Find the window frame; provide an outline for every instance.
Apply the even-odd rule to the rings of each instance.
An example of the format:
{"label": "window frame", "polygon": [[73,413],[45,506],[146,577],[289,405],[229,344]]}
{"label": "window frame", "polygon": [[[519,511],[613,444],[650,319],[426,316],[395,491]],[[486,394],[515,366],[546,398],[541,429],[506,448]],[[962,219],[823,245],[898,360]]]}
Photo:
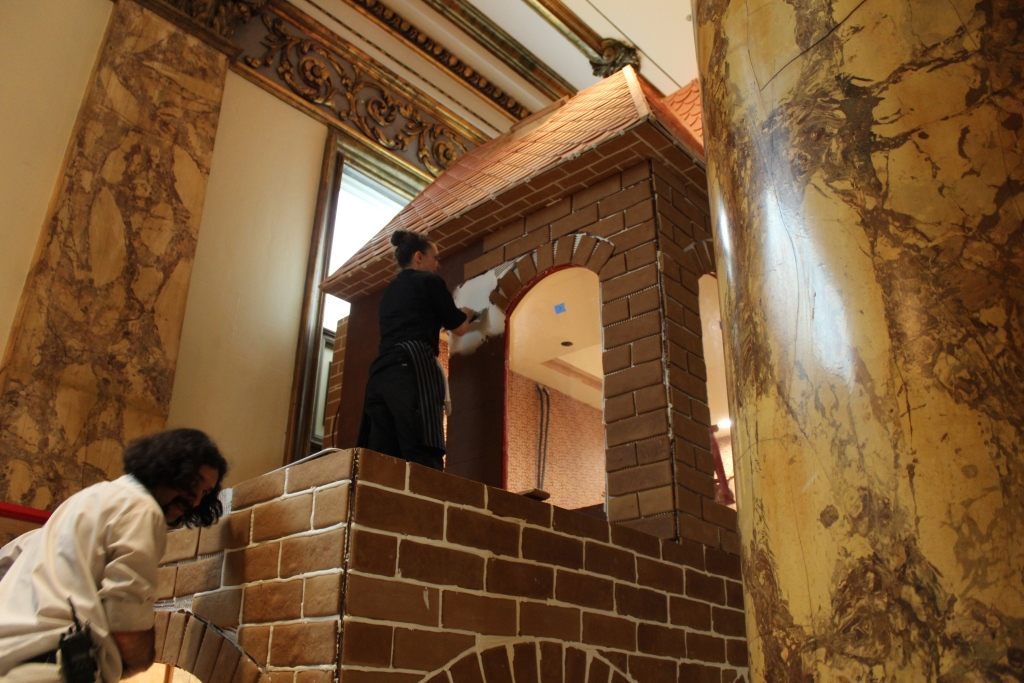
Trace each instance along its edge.
{"label": "window frame", "polygon": [[323,337],[322,320],[326,296],[319,287],[327,276],[341,187],[342,175],[347,164],[409,201],[427,185],[428,181],[382,150],[376,149],[364,142],[335,129],[329,129],[323,155],[308,256],[289,407],[284,453],[282,463],[286,465],[309,454],[315,446],[313,422],[316,408],[316,395]]}

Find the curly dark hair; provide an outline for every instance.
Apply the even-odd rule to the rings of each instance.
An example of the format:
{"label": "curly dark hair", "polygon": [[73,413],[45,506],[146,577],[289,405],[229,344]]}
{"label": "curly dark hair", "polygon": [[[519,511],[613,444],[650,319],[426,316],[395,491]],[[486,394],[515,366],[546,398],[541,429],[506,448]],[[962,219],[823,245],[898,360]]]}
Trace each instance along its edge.
{"label": "curly dark hair", "polygon": [[184,428],[170,430],[136,439],[127,446],[123,455],[124,472],[133,476],[150,491],[162,486],[182,490],[190,490],[200,478],[199,469],[203,466],[210,466],[218,471],[217,485],[179,523],[190,527],[211,525],[219,519],[223,511],[218,497],[227,467],[227,462],[213,441],[202,431]]}
{"label": "curly dark hair", "polygon": [[401,268],[405,268],[410,264],[414,254],[418,252],[425,253],[433,246],[432,242],[420,234],[403,230],[397,230],[391,235],[390,242],[395,248],[395,257],[398,264]]}

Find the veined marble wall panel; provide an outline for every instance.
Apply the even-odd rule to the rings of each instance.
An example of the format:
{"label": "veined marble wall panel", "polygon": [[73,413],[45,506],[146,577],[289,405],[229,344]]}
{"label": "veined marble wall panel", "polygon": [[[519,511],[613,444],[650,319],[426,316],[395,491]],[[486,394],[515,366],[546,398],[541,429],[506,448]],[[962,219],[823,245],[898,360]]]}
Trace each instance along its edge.
{"label": "veined marble wall panel", "polygon": [[732,400],[752,675],[755,680],[1002,680],[1024,676],[1024,344],[1024,143],[1024,6],[1017,0],[942,3],[870,0],[866,2],[695,0],[709,174]]}
{"label": "veined marble wall panel", "polygon": [[165,425],[182,321],[227,64],[225,57],[162,19],[127,0],[116,3],[94,77],[79,116],[54,206],[22,295],[0,381],[0,498],[45,508],[83,486],[120,473],[120,453],[125,440]]}
{"label": "veined marble wall panel", "polygon": [[3,211],[3,247],[0,251],[0,357],[6,347],[10,329],[57,182],[62,172],[65,154],[83,98],[89,84],[113,4],[108,0],[6,0],[0,3],[0,61],[6,68],[0,82],[0,200]]}

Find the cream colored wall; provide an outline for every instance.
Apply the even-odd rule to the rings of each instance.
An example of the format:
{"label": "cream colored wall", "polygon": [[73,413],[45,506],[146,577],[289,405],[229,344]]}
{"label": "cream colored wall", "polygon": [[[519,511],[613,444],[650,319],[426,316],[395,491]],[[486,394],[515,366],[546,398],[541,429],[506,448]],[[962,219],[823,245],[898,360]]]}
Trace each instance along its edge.
{"label": "cream colored wall", "polygon": [[0,354],[5,348],[25,280],[62,166],[67,144],[91,75],[112,7],[110,0],[1,0],[0,5],[0,64],[4,65],[0,85],[0,204],[2,211],[0,259]]}
{"label": "cream colored wall", "polygon": [[281,465],[309,242],[327,128],[233,73],[228,73],[184,323],[168,425],[197,427],[210,433],[231,463],[228,484],[255,476]]}

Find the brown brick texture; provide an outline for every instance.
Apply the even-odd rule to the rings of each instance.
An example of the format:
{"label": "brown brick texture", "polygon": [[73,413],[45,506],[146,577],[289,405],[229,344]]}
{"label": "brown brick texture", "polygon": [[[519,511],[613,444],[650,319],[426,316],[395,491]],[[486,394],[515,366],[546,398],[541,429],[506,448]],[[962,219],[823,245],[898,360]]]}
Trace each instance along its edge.
{"label": "brown brick texture", "polygon": [[[161,570],[159,592],[194,611],[157,613],[157,653],[205,681],[374,682],[656,682],[745,679],[747,658],[735,514],[714,504],[697,282],[714,268],[704,171],[651,116],[623,134],[549,168],[509,191],[444,222],[432,236],[448,252],[480,246],[479,254],[465,264],[465,279],[508,264],[490,300],[509,311],[532,284],[557,268],[583,267],[598,275],[602,308],[607,511],[615,525],[365,451],[344,451],[267,474],[234,487],[231,514],[216,529],[174,531]],[[328,445],[339,406],[346,334],[339,332],[326,406]],[[381,287],[387,278],[381,271],[359,284],[363,293]]]}
{"label": "brown brick texture", "polygon": [[[272,667],[277,678],[292,670],[306,676],[319,672],[331,681],[337,669],[345,548],[350,531],[349,516],[355,451],[340,451],[241,483],[232,492],[232,509],[212,528],[172,531],[160,572],[163,597],[192,598],[192,613],[170,613],[158,652],[160,662],[173,663],[207,681],[266,681]],[[223,632],[237,632],[238,647],[221,636]]]}
{"label": "brown brick texture", "polygon": [[[695,663],[730,680],[745,675],[746,651],[738,559],[728,552],[690,540],[678,543],[367,451],[356,450],[291,467],[247,489],[252,492],[274,481],[276,497],[250,496],[215,529],[173,539],[176,549],[164,566],[200,589],[192,594],[176,592],[178,598],[192,597],[193,614],[160,612],[158,653],[162,662],[174,663],[209,680],[286,680],[514,681],[683,681]],[[343,488],[349,494],[325,499],[345,509],[332,513],[337,523],[319,527],[313,524],[318,496]],[[298,503],[306,522],[284,503],[312,499],[313,507]],[[260,508],[282,510],[288,521],[259,514]]]}
{"label": "brown brick texture", "polygon": [[[357,470],[352,524],[354,545],[347,577],[340,666],[343,680],[402,675],[413,681],[613,680],[630,681],[676,681],[682,662],[694,659],[687,649],[688,634],[699,636],[693,643],[715,659],[701,663],[727,675],[744,675],[744,667],[733,664],[745,651],[741,612],[729,598],[737,566],[726,552],[690,541],[682,544],[516,496],[503,491],[363,451]],[[494,638],[507,644],[494,647]],[[726,652],[738,653],[727,661]]]}
{"label": "brown brick texture", "polygon": [[348,317],[339,320],[336,330],[331,362],[329,370],[324,415],[323,448],[336,447],[335,430],[338,415],[341,408],[342,379],[344,375],[344,363],[346,347],[348,326]]}
{"label": "brown brick texture", "polygon": [[699,166],[682,173],[667,164],[654,162],[652,170],[664,302],[666,359],[670,408],[669,412],[671,452],[675,472],[674,491],[679,537],[735,552],[738,542],[735,512],[714,502],[713,463],[710,448],[710,422],[699,310],[699,278],[715,271],[705,179]]}
{"label": "brown brick texture", "polygon": [[158,623],[163,625],[157,644],[157,661],[182,669],[205,681],[219,681],[243,683],[257,683],[262,680],[260,663],[229,640],[202,618],[185,612],[163,612],[158,614]]}
{"label": "brown brick texture", "polygon": [[[704,168],[674,156],[671,165],[653,154],[651,159],[608,174],[505,225],[482,240],[482,255],[464,266],[467,279],[498,266],[504,272],[490,300],[509,312],[534,283],[559,267],[581,266],[599,274],[604,346],[604,421],[607,517],[663,538],[685,538],[735,552],[739,549],[734,512],[714,503],[713,464],[709,446],[709,414],[698,301],[698,279],[715,271]],[[523,490],[535,479],[530,431],[519,427],[532,424],[530,399],[518,390],[514,375],[507,383],[509,451],[509,483]],[[653,128],[644,127],[635,136],[651,149],[665,155],[664,138]],[[545,489],[560,487],[556,478]],[[585,479],[577,491],[589,490]]]}

